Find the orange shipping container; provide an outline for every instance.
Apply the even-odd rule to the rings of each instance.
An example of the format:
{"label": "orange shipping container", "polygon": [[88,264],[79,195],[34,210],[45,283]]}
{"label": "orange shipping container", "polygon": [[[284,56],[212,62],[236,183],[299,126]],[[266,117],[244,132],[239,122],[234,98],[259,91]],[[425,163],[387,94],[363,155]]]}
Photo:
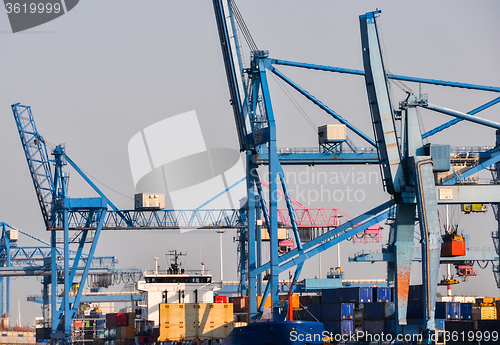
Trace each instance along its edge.
{"label": "orange shipping container", "polygon": [[449,257],[462,256],[466,254],[466,245],[465,240],[450,240],[442,243],[441,250],[441,257]]}

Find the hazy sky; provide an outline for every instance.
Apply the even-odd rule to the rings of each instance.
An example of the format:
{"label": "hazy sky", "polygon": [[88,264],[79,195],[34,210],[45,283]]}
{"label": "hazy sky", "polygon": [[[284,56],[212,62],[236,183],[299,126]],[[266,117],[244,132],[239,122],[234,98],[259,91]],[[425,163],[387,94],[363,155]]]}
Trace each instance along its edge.
{"label": "hazy sky", "polygon": [[[148,0],[144,1],[82,0],[72,11],[53,21],[24,32],[12,34],[6,13],[0,11],[0,154],[1,168],[0,220],[48,241],[11,110],[10,105],[17,102],[31,106],[40,132],[50,144],[66,143],[67,153],[82,168],[102,184],[97,183],[119,208],[132,208],[135,190],[128,162],[127,143],[133,135],[148,126],[173,115],[196,110],[210,147],[238,147],[211,1]],[[378,8],[383,10],[379,20],[389,71],[398,74],[498,86],[500,78],[498,63],[500,28],[498,24],[499,1],[439,1],[287,1],[239,0],[238,5],[258,47],[270,50],[270,57],[357,69],[362,69],[358,15]],[[116,255],[122,267],[153,267],[155,256],[162,258],[169,249],[188,251],[187,265],[196,269],[202,259],[218,278],[218,235],[213,232],[193,235],[164,231],[104,232],[98,246],[97,255]],[[373,137],[363,78],[280,67],[284,72],[366,133]],[[313,147],[317,145],[317,132],[300,114],[271,76],[271,89],[278,130],[278,147]],[[292,196],[308,206],[339,208],[352,215],[357,215],[388,199],[378,179],[369,185],[349,182],[334,189],[349,186],[364,193],[364,201],[309,200],[301,191],[303,184],[290,185]],[[422,86],[432,103],[466,112],[496,97],[489,93]],[[463,122],[433,138],[431,142],[463,146],[492,146],[495,140],[494,130]],[[385,264],[345,264],[348,255],[363,249],[377,249],[381,246],[346,243],[341,245],[345,278],[385,278]],[[496,227],[491,210],[487,214],[461,217],[460,228],[472,235],[471,246],[492,247],[490,234]],[[20,298],[24,323],[40,313],[39,306],[26,301],[26,294],[40,294],[41,284],[34,278],[18,278],[12,282],[12,306]],[[499,295],[489,267],[457,288],[457,293]],[[233,241],[236,231],[224,234],[225,279],[236,280],[236,245]],[[292,95],[316,126],[335,122],[292,90]],[[347,174],[378,172],[377,167],[333,167],[315,167],[313,174],[321,171]],[[73,172],[69,190],[72,197],[93,196]],[[436,113],[422,112],[425,130],[451,119]],[[323,277],[328,267],[336,266],[334,249],[322,254]],[[313,258],[306,266],[303,277],[319,275],[318,258]],[[496,120],[498,105],[480,114],[485,118]],[[395,102],[402,101],[405,95],[393,86]],[[285,170],[297,174],[308,170],[302,167]],[[22,238],[21,246],[33,244],[28,239]],[[363,142],[348,133],[359,146]],[[17,318],[17,310],[12,310],[12,318]],[[408,84],[416,92],[419,86]],[[310,188],[319,191],[317,183]]]}

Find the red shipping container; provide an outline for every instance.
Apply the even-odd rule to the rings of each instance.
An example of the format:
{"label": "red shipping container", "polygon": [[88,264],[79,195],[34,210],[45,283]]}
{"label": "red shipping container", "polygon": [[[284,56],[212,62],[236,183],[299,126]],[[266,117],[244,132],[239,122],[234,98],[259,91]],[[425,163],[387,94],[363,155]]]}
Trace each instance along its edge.
{"label": "red shipping container", "polygon": [[442,243],[441,250],[441,257],[448,257],[461,256],[466,255],[466,244],[464,240],[450,240]]}
{"label": "red shipping container", "polygon": [[117,326],[117,314],[115,313],[109,313],[107,314],[106,315],[106,328],[110,329],[112,328],[116,328]]}
{"label": "red shipping container", "polygon": [[215,296],[215,303],[227,303],[227,296],[223,296],[217,295],[219,296]]}
{"label": "red shipping container", "polygon": [[116,320],[116,326],[119,327],[128,326],[128,313],[117,313]]}

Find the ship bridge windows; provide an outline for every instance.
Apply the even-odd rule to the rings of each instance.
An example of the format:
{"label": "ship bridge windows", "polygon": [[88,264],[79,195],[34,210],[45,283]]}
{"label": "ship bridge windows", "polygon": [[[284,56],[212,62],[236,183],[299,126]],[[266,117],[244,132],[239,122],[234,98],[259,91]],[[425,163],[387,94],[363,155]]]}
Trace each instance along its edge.
{"label": "ship bridge windows", "polygon": [[211,283],[211,277],[167,277],[156,276],[152,277],[145,277],[146,283],[169,283],[174,284],[181,283],[185,284],[196,283]]}

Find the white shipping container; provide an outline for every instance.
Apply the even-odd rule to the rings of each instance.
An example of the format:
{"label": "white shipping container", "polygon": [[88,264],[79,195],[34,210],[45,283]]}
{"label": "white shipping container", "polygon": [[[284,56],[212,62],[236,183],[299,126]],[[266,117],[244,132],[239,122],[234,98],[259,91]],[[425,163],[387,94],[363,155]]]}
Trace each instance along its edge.
{"label": "white shipping container", "polygon": [[135,195],[135,210],[150,209],[165,209],[165,195],[157,193],[139,193]]}
{"label": "white shipping container", "polygon": [[319,143],[330,143],[341,142],[346,140],[346,125],[340,124],[332,124],[328,125],[323,125],[318,128],[318,135]]}

